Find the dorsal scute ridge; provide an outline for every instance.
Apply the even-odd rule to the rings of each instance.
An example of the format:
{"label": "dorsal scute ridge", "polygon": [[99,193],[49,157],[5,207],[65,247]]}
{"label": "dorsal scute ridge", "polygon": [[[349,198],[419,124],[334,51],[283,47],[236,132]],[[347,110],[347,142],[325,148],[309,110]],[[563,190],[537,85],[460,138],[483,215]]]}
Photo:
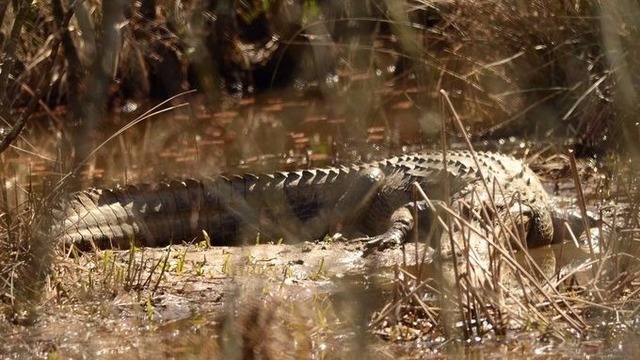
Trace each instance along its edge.
{"label": "dorsal scute ridge", "polygon": [[310,178],[308,177],[313,177],[315,175],[316,171],[308,170],[309,169],[305,169],[301,171],[302,173],[302,178],[305,179]]}
{"label": "dorsal scute ridge", "polygon": [[319,168],[315,170],[317,171],[317,172],[323,175],[328,175],[331,170],[328,168]]}
{"label": "dorsal scute ridge", "polygon": [[[113,189],[92,189],[70,194],[67,209],[57,212],[56,219],[69,228],[65,231],[73,242],[102,238],[128,245],[130,241],[117,233],[140,238],[142,244],[153,246],[193,238],[199,235],[198,229],[207,228],[209,234],[216,235],[224,241],[230,241],[234,235],[243,236],[245,223],[253,229],[264,225],[274,227],[283,216],[295,220],[290,224],[296,228],[312,217],[327,212],[329,220],[339,201],[352,191],[359,195],[359,176],[365,175],[374,180],[376,186],[380,185],[377,177],[381,171],[385,176],[383,186],[372,190],[383,195],[376,204],[382,207],[373,209],[376,213],[405,204],[413,195],[413,182],[418,182],[429,196],[439,200],[448,195],[455,199],[461,199],[470,194],[479,194],[484,198],[498,187],[504,190],[504,197],[497,199],[497,206],[506,206],[506,198],[518,193],[523,194],[523,204],[529,206],[540,215],[536,231],[542,235],[542,242],[548,241],[550,224],[547,194],[538,179],[525,163],[500,153],[452,150],[447,152],[431,151],[396,156],[366,163],[292,171],[281,171],[256,175],[249,173],[241,175],[225,174],[204,182],[192,179],[177,180],[153,184],[127,185]],[[450,193],[444,194],[444,181],[450,181]],[[110,223],[99,217],[105,214],[113,217]],[[153,217],[135,218],[140,212]],[[319,231],[326,225],[328,229],[335,224],[320,224]],[[82,214],[90,214],[86,217],[90,224],[81,219]],[[362,171],[377,167],[380,171]],[[91,201],[101,209],[97,209],[87,201]],[[113,226],[111,235],[108,226]]]}

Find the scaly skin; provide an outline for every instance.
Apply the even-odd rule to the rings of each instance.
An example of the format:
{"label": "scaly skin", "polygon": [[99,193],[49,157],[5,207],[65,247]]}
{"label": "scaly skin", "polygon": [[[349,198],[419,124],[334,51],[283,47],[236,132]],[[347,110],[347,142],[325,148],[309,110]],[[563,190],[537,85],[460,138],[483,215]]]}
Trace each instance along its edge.
{"label": "scaly skin", "polygon": [[[445,165],[442,152],[434,151],[399,156],[364,164],[257,175],[247,174],[202,181],[190,180],[113,189],[91,189],[71,194],[54,212],[54,234],[67,244],[73,244],[81,249],[114,247],[127,249],[132,242],[140,246],[161,246],[201,238],[204,230],[210,237],[213,245],[235,245],[247,241],[253,244],[259,232],[261,241],[283,239],[288,242],[318,239],[334,230],[354,229],[374,237],[370,244],[377,247],[402,242],[413,227],[412,207],[415,197],[413,183],[419,184],[432,201],[444,200],[444,184],[448,180],[451,205],[469,203],[466,212],[478,212],[493,196],[498,212],[514,214],[514,198],[519,200],[517,209],[526,219],[527,234],[526,241],[529,247],[550,244],[553,240],[553,227],[547,194],[535,174],[520,161],[504,154],[477,152],[478,166],[468,151],[448,151]],[[420,200],[419,214],[432,214]],[[483,176],[490,191],[486,191]]]}

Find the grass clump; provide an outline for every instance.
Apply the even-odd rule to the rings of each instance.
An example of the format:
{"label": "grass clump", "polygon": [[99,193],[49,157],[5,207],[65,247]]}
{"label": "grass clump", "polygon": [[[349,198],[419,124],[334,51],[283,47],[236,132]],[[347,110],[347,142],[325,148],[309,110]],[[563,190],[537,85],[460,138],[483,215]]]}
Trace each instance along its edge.
{"label": "grass clump", "polygon": [[[607,189],[592,186],[584,196],[577,196],[573,206],[590,199],[583,207],[600,209],[600,220],[580,236],[566,233],[576,240],[543,248],[517,252],[492,237],[481,236],[476,228],[482,226],[459,217],[460,212],[454,209],[446,211],[451,218],[449,228],[456,229],[455,236],[462,237],[464,262],[448,264],[455,267],[455,272],[445,264],[422,262],[418,266],[400,265],[395,270],[393,298],[373,318],[371,323],[377,335],[397,343],[418,342],[425,347],[424,353],[454,352],[461,350],[453,344],[477,345],[490,343],[493,339],[515,348],[540,346],[540,342],[549,344],[550,354],[563,354],[561,343],[578,343],[586,338],[605,346],[613,333],[625,350],[635,353],[633,325],[637,318],[640,301],[637,279],[640,268],[640,257],[637,232],[633,231],[638,222],[638,198],[635,194],[638,180],[637,173],[627,165],[620,168],[619,159],[607,165],[625,173],[614,183],[607,183]],[[470,252],[478,241],[486,242],[491,271],[481,271],[487,264],[474,262]],[[536,343],[514,341],[525,333],[531,333]],[[453,279],[434,276],[443,272]],[[471,346],[465,353],[474,351]]]}

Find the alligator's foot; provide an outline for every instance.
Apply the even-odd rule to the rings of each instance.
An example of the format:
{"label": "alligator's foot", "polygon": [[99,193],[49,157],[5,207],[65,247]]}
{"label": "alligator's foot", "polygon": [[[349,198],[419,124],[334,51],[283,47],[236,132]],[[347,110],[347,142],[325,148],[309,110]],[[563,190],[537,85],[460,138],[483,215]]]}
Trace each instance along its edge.
{"label": "alligator's foot", "polygon": [[367,256],[372,253],[376,250],[381,251],[401,245],[405,240],[394,236],[388,237],[384,235],[379,235],[379,236],[360,238],[351,241],[363,242],[363,246],[362,250],[363,252],[363,256]]}
{"label": "alligator's foot", "polygon": [[410,233],[414,226],[414,221],[413,216],[407,207],[402,207],[396,210],[395,210],[391,217],[391,225],[385,233],[376,236],[357,238],[349,241],[363,243],[363,256],[366,256],[375,250],[381,251],[393,247],[403,244],[406,240],[408,234]]}
{"label": "alligator's foot", "polygon": [[383,234],[375,236],[366,236],[349,239],[344,239],[351,243],[358,244],[358,246],[363,252],[363,256],[367,256],[375,251],[382,251],[387,249],[394,248],[404,243],[405,241],[404,237],[401,232],[389,230]]}
{"label": "alligator's foot", "polygon": [[428,244],[432,244],[433,240],[440,237],[443,229],[438,220],[438,218],[444,215],[444,202],[437,200],[432,200],[428,203],[425,201],[419,201],[415,203],[410,203],[405,206],[398,208],[393,212],[388,221],[391,224],[384,233],[376,236],[368,237],[363,237],[349,240],[353,242],[359,242],[363,244],[363,256],[366,256],[375,250],[381,251],[401,245],[407,242],[411,234],[415,231],[420,234],[420,238]]}

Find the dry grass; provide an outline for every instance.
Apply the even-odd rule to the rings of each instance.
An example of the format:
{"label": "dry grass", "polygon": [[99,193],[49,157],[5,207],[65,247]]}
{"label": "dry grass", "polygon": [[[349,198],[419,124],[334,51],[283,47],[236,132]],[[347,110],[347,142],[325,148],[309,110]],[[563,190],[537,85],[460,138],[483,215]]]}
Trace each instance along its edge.
{"label": "dry grass", "polygon": [[[513,334],[530,332],[541,341],[570,342],[585,338],[599,337],[601,341],[618,341],[631,351],[637,353],[633,345],[633,324],[636,320],[640,303],[637,278],[640,267],[637,226],[638,220],[637,173],[623,165],[625,176],[618,177],[619,181],[592,190],[590,205],[600,204],[601,221],[577,240],[578,235],[571,234],[577,246],[570,241],[552,248],[531,249],[529,253],[518,251],[492,237],[487,238],[479,228],[485,227],[482,223],[495,224],[495,220],[487,219],[478,224],[461,218],[457,209],[446,209],[448,220],[442,219],[449,229],[456,228],[455,236],[461,238],[464,261],[450,264],[423,264],[419,266],[399,266],[396,270],[394,298],[371,320],[376,333],[384,338],[397,342],[418,341],[429,345],[432,351],[442,351],[452,339],[459,339],[470,344],[479,344],[491,339],[513,339]],[[475,262],[469,252],[479,248],[472,242],[485,241],[491,266],[489,271],[482,271],[488,264]],[[619,161],[607,165],[621,172]],[[577,206],[585,198],[578,195]],[[616,340],[605,335],[609,330]],[[509,346],[523,346],[518,342]],[[432,274],[446,274],[439,277]]]}
{"label": "dry grass", "polygon": [[600,143],[605,128],[613,126],[610,118],[615,112],[609,101],[613,81],[600,39],[600,4],[596,1],[563,0],[554,2],[544,1],[520,2],[516,1],[459,1],[455,7],[456,11],[443,14],[444,20],[438,27],[441,42],[446,44],[446,50],[434,52],[427,46],[421,58],[427,60],[428,69],[437,79],[434,94],[443,88],[452,94],[452,99],[465,124],[485,134],[505,134],[522,133],[523,126],[527,134],[553,134],[583,141]]}

